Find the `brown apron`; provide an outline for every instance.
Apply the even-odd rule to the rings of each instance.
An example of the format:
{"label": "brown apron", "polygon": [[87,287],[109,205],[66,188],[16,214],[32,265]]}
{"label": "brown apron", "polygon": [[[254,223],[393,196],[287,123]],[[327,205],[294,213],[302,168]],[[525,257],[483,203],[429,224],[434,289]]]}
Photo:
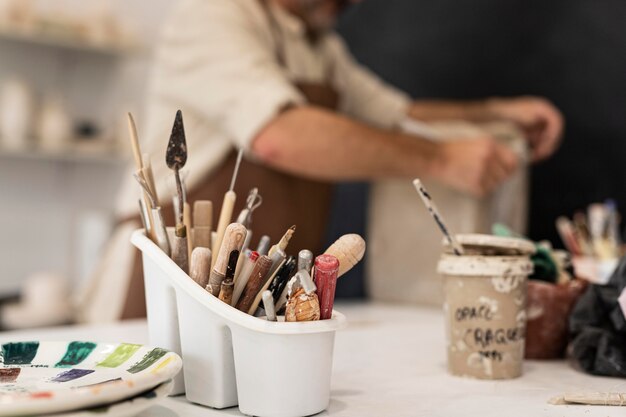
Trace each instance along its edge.
{"label": "brown apron", "polygon": [[[244,161],[241,166],[235,188],[237,199],[233,221],[244,206],[247,194],[250,189],[257,187],[263,199],[263,204],[253,213],[252,229],[254,234],[250,247],[255,248],[259,238],[263,235],[268,235],[275,243],[291,225],[297,225],[297,230],[289,246],[294,252],[305,248],[317,253],[321,252],[328,221],[332,194],[332,184],[310,180],[279,172],[256,162]],[[216,223],[224,193],[229,187],[236,160],[236,152],[234,148],[224,163],[202,180],[199,186],[187,191],[187,201],[192,202],[198,200],[211,200],[214,204],[214,224]],[[145,317],[145,311],[142,266],[139,255],[136,260],[123,318]],[[338,93],[330,84],[294,82],[294,84],[307,99],[308,103],[321,107],[336,110],[339,99]],[[265,0],[259,0],[270,24],[277,46],[276,55],[279,63],[286,68],[283,34]],[[166,223],[172,226],[175,222],[173,209],[170,205],[163,210]]]}

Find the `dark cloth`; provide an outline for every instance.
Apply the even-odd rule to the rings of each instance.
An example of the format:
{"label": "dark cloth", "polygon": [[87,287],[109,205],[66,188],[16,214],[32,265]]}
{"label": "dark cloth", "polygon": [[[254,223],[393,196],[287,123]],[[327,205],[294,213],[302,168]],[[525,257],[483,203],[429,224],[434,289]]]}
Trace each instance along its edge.
{"label": "dark cloth", "polygon": [[570,317],[569,325],[573,338],[568,350],[570,355],[577,367],[591,374],[620,377],[626,377],[626,320],[618,302],[618,298],[626,286],[626,258],[623,258],[606,286],[591,285],[577,303]]}

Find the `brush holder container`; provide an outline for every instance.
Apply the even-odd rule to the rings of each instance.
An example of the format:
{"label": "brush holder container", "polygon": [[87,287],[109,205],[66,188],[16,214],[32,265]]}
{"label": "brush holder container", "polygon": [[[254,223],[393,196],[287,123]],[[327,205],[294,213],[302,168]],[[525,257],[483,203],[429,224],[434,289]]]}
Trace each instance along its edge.
{"label": "brush holder container", "polygon": [[141,251],[143,260],[150,344],[172,350],[183,357],[183,371],[177,377],[172,395],[184,393],[189,401],[214,408],[224,408],[238,405],[241,412],[248,415],[274,417],[304,416],[319,413],[328,407],[330,396],[330,384],[335,331],[346,326],[346,319],[341,313],[334,311],[331,319],[322,321],[287,323],[266,321],[242,312],[224,303],[199,286],[186,274],[140,230],[133,234],[131,241]]}

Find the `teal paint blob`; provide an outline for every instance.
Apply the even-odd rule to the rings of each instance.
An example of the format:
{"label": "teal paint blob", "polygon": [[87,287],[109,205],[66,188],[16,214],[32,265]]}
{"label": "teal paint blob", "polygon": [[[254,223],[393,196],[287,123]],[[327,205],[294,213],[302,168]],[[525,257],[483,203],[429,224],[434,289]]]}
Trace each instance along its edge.
{"label": "teal paint blob", "polygon": [[15,342],[2,345],[2,353],[3,363],[6,365],[26,365],[30,364],[36,355],[39,347],[39,342]]}
{"label": "teal paint blob", "polygon": [[84,342],[74,341],[69,344],[66,352],[62,359],[54,366],[57,368],[62,368],[71,367],[76,365],[80,363],[84,360],[90,355],[97,345],[91,342]]}

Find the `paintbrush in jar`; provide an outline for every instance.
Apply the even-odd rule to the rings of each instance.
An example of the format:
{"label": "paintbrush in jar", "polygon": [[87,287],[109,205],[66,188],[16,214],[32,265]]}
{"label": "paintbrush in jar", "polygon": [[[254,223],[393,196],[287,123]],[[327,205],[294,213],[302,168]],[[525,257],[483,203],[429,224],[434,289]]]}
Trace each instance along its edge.
{"label": "paintbrush in jar", "polygon": [[187,159],[187,149],[183,121],[182,112],[178,109],[172,130],[166,153],[166,163],[169,168],[174,171],[177,192],[179,212],[176,221],[174,241],[172,247],[172,258],[179,267],[188,274],[189,272],[189,258],[188,251],[187,230],[183,219],[184,197],[183,187],[180,176],[180,170],[185,166]]}
{"label": "paintbrush in jar", "polygon": [[270,269],[272,262],[270,258],[265,255],[261,255],[257,260],[248,280],[238,301],[235,306],[239,310],[247,313],[264,283],[265,283],[265,279]]}
{"label": "paintbrush in jar", "polygon": [[243,150],[241,149],[238,154],[233,174],[230,185],[229,190],[225,193],[216,230],[216,238],[212,245],[213,255],[212,263],[215,264],[224,236],[225,231],[232,219],[236,197],[234,190],[235,183],[238,175],[239,169],[243,155]]}
{"label": "paintbrush in jar", "polygon": [[424,204],[452,248],[455,255],[460,256],[464,255],[464,250],[451,232],[450,232],[430,195],[419,179],[415,179],[413,182],[414,187],[421,198]]}

